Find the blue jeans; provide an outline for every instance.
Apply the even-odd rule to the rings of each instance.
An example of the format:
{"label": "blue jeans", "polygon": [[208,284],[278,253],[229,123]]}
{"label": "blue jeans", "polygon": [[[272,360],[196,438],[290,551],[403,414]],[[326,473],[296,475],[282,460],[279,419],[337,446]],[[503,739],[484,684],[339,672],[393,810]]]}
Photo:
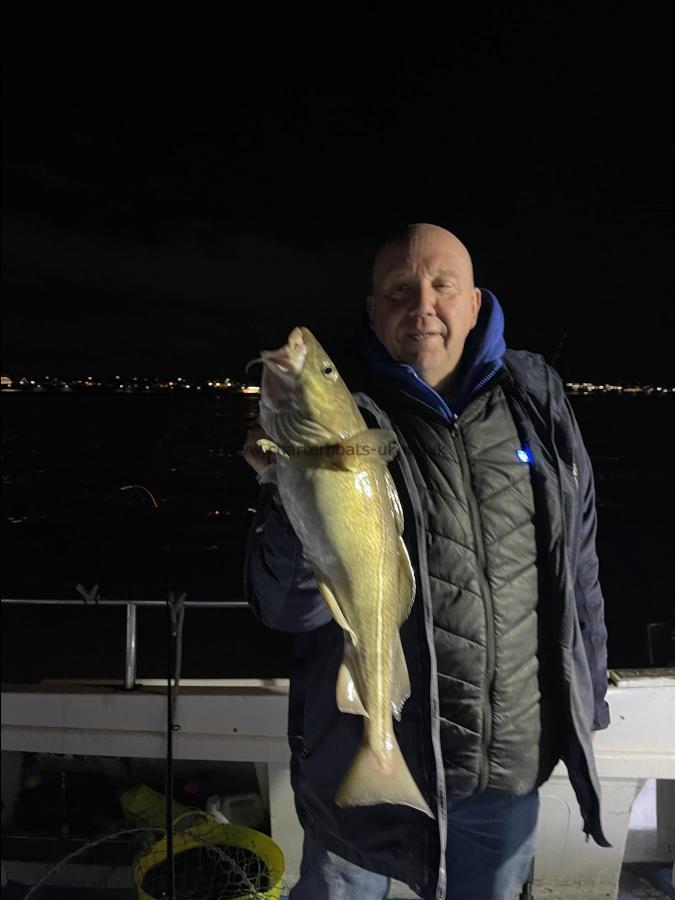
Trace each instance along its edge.
{"label": "blue jeans", "polygon": [[[515,900],[527,878],[534,852],[534,842],[539,803],[538,790],[518,798],[493,790],[474,797],[448,804],[447,883],[447,900]],[[300,880],[290,893],[291,900],[385,900],[389,890],[389,878],[359,867],[322,848],[312,837],[305,834]]]}

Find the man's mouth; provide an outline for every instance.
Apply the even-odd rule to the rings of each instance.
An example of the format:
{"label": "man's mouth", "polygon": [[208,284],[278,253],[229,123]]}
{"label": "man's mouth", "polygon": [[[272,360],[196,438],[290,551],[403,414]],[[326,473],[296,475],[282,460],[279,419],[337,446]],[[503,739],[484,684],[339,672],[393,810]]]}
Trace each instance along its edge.
{"label": "man's mouth", "polygon": [[407,333],[408,338],[414,341],[419,341],[435,336],[442,336],[441,332],[433,331],[418,331],[414,332]]}

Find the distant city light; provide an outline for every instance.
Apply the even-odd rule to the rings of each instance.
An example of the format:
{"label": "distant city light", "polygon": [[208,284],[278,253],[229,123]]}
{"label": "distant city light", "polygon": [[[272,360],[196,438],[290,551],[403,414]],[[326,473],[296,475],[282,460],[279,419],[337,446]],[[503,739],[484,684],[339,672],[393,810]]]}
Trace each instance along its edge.
{"label": "distant city light", "polygon": [[[255,397],[260,394],[260,386],[253,384],[236,382],[228,377],[222,377],[187,381],[183,376],[166,379],[155,376],[129,376],[124,378],[120,375],[96,377],[92,376],[63,378],[37,375],[33,377],[6,373],[1,376],[0,387],[3,391],[27,392],[34,391],[57,391],[68,392],[85,389],[89,392],[102,391],[132,393],[136,392],[189,391],[234,393],[238,393]],[[633,396],[672,396],[675,392],[675,387],[671,386],[644,384],[623,385],[606,383],[600,384],[589,382],[567,382],[565,386],[566,394],[576,396],[618,395]]]}

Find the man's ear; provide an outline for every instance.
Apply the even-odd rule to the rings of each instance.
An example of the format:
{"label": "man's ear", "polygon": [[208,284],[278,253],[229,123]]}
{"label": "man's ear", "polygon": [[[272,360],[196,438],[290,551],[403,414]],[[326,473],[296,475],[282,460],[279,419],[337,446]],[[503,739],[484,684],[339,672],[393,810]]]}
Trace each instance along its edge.
{"label": "man's ear", "polygon": [[371,329],[375,328],[374,327],[373,321],[374,313],[374,309],[375,299],[372,294],[367,296],[367,310]]}
{"label": "man's ear", "polygon": [[474,288],[473,293],[472,303],[473,307],[473,319],[471,327],[473,328],[476,325],[481,305],[482,296],[480,288]]}

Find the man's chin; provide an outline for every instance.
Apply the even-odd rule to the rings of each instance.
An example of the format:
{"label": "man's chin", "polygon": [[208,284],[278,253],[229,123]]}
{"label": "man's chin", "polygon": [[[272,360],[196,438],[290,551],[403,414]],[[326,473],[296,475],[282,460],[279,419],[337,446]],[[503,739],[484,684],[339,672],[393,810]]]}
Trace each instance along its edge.
{"label": "man's chin", "polygon": [[434,362],[438,363],[439,359],[441,355],[438,348],[421,346],[417,347],[406,346],[402,351],[399,357],[400,361],[405,362],[409,365],[413,366],[416,370],[421,366],[427,367],[434,366]]}
{"label": "man's chin", "polygon": [[439,354],[435,354],[426,352],[422,352],[415,354],[407,354],[405,359],[400,360],[411,366],[419,377],[429,385],[434,386],[443,382],[448,378],[452,371],[446,360],[439,360]]}

